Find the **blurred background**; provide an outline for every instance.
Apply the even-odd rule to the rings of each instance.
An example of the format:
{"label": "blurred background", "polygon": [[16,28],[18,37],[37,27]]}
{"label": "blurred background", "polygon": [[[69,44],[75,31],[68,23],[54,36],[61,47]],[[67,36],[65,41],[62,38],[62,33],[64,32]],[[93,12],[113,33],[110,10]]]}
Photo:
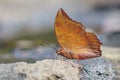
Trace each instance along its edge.
{"label": "blurred background", "polygon": [[4,63],[20,61],[25,61],[32,62],[38,60],[52,58],[56,58],[56,57],[55,51],[57,47],[57,42],[54,31],[54,21],[57,11],[59,8],[63,8],[68,15],[74,20],[81,22],[85,26],[88,31],[96,33],[103,45],[106,46],[120,47],[120,0],[70,0],[0,0],[0,63]]}

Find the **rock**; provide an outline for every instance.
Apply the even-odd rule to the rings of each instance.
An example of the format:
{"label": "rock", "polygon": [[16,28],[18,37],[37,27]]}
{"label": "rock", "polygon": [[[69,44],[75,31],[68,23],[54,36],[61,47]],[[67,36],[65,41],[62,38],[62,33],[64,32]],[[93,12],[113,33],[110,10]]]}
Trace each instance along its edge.
{"label": "rock", "polygon": [[112,66],[111,62],[102,58],[96,58],[92,59],[80,61],[80,64],[78,64],[75,62],[68,60],[63,60],[65,61],[60,60],[56,60],[48,59],[40,61],[36,61],[38,62],[31,64],[33,63],[20,62],[8,64],[0,64],[0,80],[112,80],[114,79],[116,74],[114,73],[116,72],[113,65]]}
{"label": "rock", "polygon": [[1,64],[0,67],[0,80],[79,80],[81,71],[80,68],[81,70],[80,66],[78,67],[79,66],[75,63],[71,62],[70,63],[68,62],[57,60],[52,60],[48,59],[50,60],[46,59],[48,60],[37,61],[37,62],[32,64],[30,63],[20,62],[8,64]]}
{"label": "rock", "polygon": [[83,76],[82,80],[114,80],[112,79],[116,78],[116,71],[114,66],[111,61],[107,60],[108,59],[98,58],[92,58],[94,59],[90,59],[81,61],[82,66],[83,64],[84,69]]}
{"label": "rock", "polygon": [[116,71],[117,75],[117,79],[115,80],[120,80],[120,47],[116,47],[106,46],[102,46],[102,56],[107,59],[111,60],[114,65],[114,68],[115,66],[117,73]]}

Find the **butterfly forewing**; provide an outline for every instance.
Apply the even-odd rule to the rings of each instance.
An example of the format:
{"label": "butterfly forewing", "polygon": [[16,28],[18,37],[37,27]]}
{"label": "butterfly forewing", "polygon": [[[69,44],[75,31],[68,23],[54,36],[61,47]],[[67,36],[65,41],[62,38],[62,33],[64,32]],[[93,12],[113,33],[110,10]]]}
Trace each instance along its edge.
{"label": "butterfly forewing", "polygon": [[87,39],[85,34],[86,34],[84,29],[82,25],[82,24],[79,23],[70,19],[67,15],[66,17],[67,14],[62,10],[58,11],[55,22],[55,30],[58,41],[61,46],[61,47],[66,49],[66,48],[71,50],[72,52],[72,49],[79,47],[77,48],[84,48],[82,47],[88,48],[86,47],[90,48],[89,41]]}

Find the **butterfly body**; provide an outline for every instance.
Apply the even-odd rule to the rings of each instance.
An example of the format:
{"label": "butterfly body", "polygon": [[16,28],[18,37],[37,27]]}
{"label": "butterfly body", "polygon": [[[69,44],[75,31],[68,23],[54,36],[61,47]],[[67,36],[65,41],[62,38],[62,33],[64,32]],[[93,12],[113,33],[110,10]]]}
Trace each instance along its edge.
{"label": "butterfly body", "polygon": [[61,48],[57,51],[57,55],[58,54],[70,59],[76,59],[78,60],[90,58],[98,57],[102,54],[101,53],[100,47],[101,43],[98,39],[96,35],[93,33],[87,32],[86,33],[85,28],[82,24],[71,19],[69,17],[64,11],[63,9],[60,9],[57,14],[55,21],[55,32],[57,37],[58,43],[59,43]]}

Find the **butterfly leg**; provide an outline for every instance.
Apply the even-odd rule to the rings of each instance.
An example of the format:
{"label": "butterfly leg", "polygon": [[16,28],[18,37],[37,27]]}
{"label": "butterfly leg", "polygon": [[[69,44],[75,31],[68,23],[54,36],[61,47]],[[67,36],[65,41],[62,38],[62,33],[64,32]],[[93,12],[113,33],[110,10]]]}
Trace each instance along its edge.
{"label": "butterfly leg", "polygon": [[77,60],[77,62],[80,66],[79,60]]}
{"label": "butterfly leg", "polygon": [[59,56],[61,57],[61,61],[64,61],[64,57],[63,56]]}
{"label": "butterfly leg", "polygon": [[57,53],[55,59],[57,59],[63,61],[64,61],[64,57],[60,55],[57,55]]}
{"label": "butterfly leg", "polygon": [[74,58],[72,54],[74,53],[69,52],[69,54],[71,57],[71,59],[75,59]]}

